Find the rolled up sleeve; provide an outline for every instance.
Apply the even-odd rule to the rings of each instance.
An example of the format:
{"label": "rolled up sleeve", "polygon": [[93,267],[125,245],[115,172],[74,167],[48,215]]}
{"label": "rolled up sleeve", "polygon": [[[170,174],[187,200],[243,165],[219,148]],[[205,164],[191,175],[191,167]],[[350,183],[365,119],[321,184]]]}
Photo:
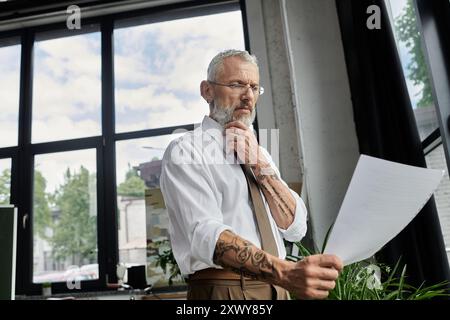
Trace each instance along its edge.
{"label": "rolled up sleeve", "polygon": [[296,208],[294,220],[290,226],[286,229],[278,228],[282,234],[284,239],[291,242],[297,242],[301,240],[305,236],[307,229],[307,211],[305,205],[303,201],[296,192],[290,189],[291,194],[295,198],[296,202]]}
{"label": "rolled up sleeve", "polygon": [[[173,241],[172,246],[174,253],[182,273],[189,273],[189,261],[183,261],[183,256],[188,260],[195,259],[201,261],[211,267],[219,267],[213,263],[213,257],[217,241],[221,233],[226,230],[234,230],[228,225],[224,224],[223,220],[223,216],[219,205],[213,180],[209,175],[207,170],[203,164],[179,164],[171,157],[165,155],[162,166],[162,170],[160,182],[162,192],[165,200],[170,222],[173,224],[172,231],[183,233],[171,235]],[[180,244],[176,241],[188,241],[189,243]],[[190,252],[181,252],[187,248],[190,248]],[[177,260],[182,260],[181,263]]]}

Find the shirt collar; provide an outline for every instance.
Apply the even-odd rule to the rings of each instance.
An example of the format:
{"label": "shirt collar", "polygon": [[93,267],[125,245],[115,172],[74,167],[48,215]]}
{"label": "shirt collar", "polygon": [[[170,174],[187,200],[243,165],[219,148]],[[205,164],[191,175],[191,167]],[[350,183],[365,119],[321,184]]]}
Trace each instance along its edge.
{"label": "shirt collar", "polygon": [[213,119],[208,116],[205,116],[202,122],[201,126],[203,131],[208,134],[218,142],[222,142],[223,138],[223,134],[224,130],[222,126],[217,122]]}

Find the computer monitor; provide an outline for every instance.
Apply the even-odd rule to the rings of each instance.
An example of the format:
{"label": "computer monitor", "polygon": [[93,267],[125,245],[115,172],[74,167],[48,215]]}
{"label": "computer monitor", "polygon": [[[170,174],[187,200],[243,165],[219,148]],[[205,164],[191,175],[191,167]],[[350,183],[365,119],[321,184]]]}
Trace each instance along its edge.
{"label": "computer monitor", "polygon": [[15,296],[15,280],[16,258],[17,216],[17,209],[12,206],[0,206],[0,300],[14,300]]}

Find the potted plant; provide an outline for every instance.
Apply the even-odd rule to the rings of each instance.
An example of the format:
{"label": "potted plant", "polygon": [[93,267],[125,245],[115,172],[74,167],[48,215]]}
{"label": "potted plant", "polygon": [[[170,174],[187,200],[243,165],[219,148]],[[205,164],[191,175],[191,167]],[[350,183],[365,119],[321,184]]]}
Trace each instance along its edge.
{"label": "potted plant", "polygon": [[170,287],[173,283],[173,279],[181,278],[181,272],[176,261],[174,257],[173,252],[170,246],[169,240],[156,241],[154,245],[158,248],[157,252],[156,265],[161,267],[164,271],[169,273],[168,283]]}
{"label": "potted plant", "polygon": [[[418,287],[411,286],[407,283],[406,268],[406,264],[399,273],[400,259],[393,268],[369,260],[351,264],[344,267],[336,282],[335,288],[329,292],[328,300],[421,300],[430,299],[438,297],[450,297],[450,292],[448,288],[448,282],[443,282],[429,286],[422,285]],[[300,256],[287,255],[287,259],[294,261],[298,261],[304,257],[313,254],[299,242],[294,244],[299,248]],[[294,298],[296,296],[291,294]]]}

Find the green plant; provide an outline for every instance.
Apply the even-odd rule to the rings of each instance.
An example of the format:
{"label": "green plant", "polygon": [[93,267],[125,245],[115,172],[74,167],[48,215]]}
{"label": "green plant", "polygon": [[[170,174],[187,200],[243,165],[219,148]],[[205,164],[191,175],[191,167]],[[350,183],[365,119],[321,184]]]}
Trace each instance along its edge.
{"label": "green plant", "polygon": [[168,270],[170,274],[168,282],[170,287],[173,283],[173,279],[177,277],[181,277],[181,272],[176,261],[174,257],[173,252],[170,246],[169,240],[158,241],[154,242],[155,247],[158,249],[157,252],[156,264],[161,267],[164,271]]}
{"label": "green plant", "polygon": [[[448,282],[443,282],[429,286],[425,286],[424,282],[418,288],[407,284],[406,264],[399,274],[400,259],[392,269],[388,266],[367,261],[358,262],[345,266],[339,277],[336,281],[336,286],[329,294],[328,299],[333,300],[422,300],[445,296],[450,298],[450,292],[448,288]],[[297,261],[309,255],[313,254],[299,242],[294,244],[299,248],[299,256],[290,255],[286,258],[293,261]]]}

